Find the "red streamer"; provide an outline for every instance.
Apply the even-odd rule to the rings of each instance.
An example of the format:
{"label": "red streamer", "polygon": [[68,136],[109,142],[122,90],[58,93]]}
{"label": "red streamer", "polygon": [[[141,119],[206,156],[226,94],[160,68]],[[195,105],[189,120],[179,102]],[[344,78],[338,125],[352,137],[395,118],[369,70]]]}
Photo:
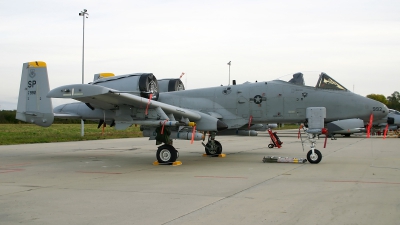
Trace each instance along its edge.
{"label": "red streamer", "polygon": [[151,102],[152,96],[154,94],[150,94],[149,96],[149,100],[147,105],[146,108],[145,115],[148,115],[148,109],[150,104],[150,100]]}
{"label": "red streamer", "polygon": [[250,126],[253,118],[251,115],[249,118],[248,130],[250,130]]}
{"label": "red streamer", "polygon": [[193,144],[194,140],[195,133],[196,127],[197,126],[193,126],[192,135],[191,140],[191,144]]}
{"label": "red streamer", "polygon": [[161,131],[161,134],[163,134],[165,123],[169,120],[164,120]]}
{"label": "red streamer", "polygon": [[368,123],[367,130],[367,138],[371,137],[370,136],[370,132],[372,127],[373,119],[373,115],[371,112],[370,118],[369,125]]}
{"label": "red streamer", "polygon": [[387,124],[385,128],[384,133],[383,139],[386,139],[387,131],[388,133],[389,124]]}
{"label": "red streamer", "polygon": [[300,130],[302,127],[302,125],[299,126],[298,135],[298,139],[300,139],[301,131]]}

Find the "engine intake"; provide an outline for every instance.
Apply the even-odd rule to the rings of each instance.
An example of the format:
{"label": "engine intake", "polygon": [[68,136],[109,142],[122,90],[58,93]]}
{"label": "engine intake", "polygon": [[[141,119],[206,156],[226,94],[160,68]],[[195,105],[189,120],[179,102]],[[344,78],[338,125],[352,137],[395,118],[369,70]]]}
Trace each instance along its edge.
{"label": "engine intake", "polygon": [[175,79],[164,79],[158,80],[159,88],[159,92],[169,92],[185,90],[184,84],[182,82],[179,78]]}

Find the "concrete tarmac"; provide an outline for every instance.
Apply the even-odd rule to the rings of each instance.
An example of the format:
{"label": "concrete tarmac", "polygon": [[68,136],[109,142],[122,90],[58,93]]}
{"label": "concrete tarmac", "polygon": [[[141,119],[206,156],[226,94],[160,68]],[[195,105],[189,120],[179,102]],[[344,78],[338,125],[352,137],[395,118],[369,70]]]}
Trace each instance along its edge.
{"label": "concrete tarmac", "polygon": [[324,154],[320,164],[262,163],[263,156],[276,156],[305,158],[310,145],[305,142],[305,152],[295,130],[282,136],[283,146],[279,149],[266,147],[271,140],[266,134],[255,137],[229,136],[216,137],[223,144],[223,152],[227,154],[225,158],[203,157],[204,149],[199,142],[175,141],[174,145],[179,150],[181,166],[154,166],[156,147],[155,142],[142,138],[39,144],[0,146],[0,224],[191,224],[387,224],[400,224],[400,139],[357,136],[348,138],[339,138],[335,141],[328,140],[327,148],[323,149],[323,138],[318,141],[317,148]]}

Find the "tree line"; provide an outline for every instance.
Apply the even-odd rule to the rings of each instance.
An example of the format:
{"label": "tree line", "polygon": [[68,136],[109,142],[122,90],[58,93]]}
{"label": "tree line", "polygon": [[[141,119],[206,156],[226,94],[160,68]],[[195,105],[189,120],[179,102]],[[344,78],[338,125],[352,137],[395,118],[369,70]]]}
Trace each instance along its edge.
{"label": "tree line", "polygon": [[380,94],[370,94],[365,97],[367,97],[383,103],[384,104],[390,109],[392,109],[400,111],[400,94],[398,91],[394,91],[390,96],[385,97],[384,95]]}

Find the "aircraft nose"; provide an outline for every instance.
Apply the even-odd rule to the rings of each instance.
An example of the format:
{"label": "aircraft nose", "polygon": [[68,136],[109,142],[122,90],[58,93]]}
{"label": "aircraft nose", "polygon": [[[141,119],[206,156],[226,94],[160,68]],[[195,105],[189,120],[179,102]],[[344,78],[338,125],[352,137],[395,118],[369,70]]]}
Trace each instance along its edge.
{"label": "aircraft nose", "polygon": [[373,115],[381,118],[387,117],[386,116],[388,115],[389,111],[388,107],[385,104],[381,103],[381,106],[380,106],[382,110],[380,111],[373,111],[377,114],[375,115]]}
{"label": "aircraft nose", "polygon": [[228,127],[225,123],[220,120],[218,120],[217,123],[217,130],[220,131],[227,129]]}
{"label": "aircraft nose", "polygon": [[[369,98],[363,97],[364,98],[363,100],[359,99],[360,102],[364,102],[365,110],[362,110],[363,117],[359,117],[365,121],[369,121],[370,119],[371,114],[373,115],[373,119],[374,121],[378,120],[383,119],[388,115],[389,111],[389,110],[386,105],[381,102]],[[361,109],[359,111],[361,114]]]}

